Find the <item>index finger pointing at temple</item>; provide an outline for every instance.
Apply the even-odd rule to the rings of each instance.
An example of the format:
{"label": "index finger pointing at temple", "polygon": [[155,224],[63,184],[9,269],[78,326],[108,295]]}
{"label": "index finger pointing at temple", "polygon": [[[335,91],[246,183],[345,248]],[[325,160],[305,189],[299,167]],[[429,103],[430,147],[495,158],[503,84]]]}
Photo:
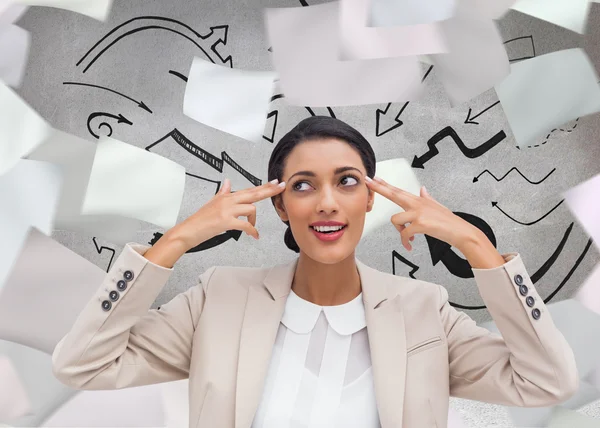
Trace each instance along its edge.
{"label": "index finger pointing at temple", "polygon": [[269,198],[278,194],[285,190],[285,182],[277,184],[272,184],[271,181],[260,186],[248,189],[243,190],[234,194],[238,196],[236,199],[238,203],[252,203],[260,201],[264,199]]}
{"label": "index finger pointing at temple", "polygon": [[410,206],[415,197],[413,194],[404,190],[394,186],[386,182],[383,179],[379,178],[376,180],[371,181],[371,189],[397,204],[403,208],[406,208]]}

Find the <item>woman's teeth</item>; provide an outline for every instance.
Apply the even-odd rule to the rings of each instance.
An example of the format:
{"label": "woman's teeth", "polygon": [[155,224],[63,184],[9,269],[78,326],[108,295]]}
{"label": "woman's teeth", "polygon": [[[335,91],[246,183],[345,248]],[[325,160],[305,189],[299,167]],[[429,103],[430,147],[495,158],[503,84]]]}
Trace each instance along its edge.
{"label": "woman's teeth", "polygon": [[310,226],[318,232],[323,233],[330,233],[338,231],[342,229],[347,226],[343,225],[345,226]]}

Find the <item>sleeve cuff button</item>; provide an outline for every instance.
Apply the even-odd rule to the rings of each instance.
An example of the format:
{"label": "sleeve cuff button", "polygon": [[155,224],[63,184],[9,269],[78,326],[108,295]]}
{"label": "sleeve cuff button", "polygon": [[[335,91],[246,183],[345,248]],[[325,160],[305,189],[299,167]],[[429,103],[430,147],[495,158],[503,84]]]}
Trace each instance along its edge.
{"label": "sleeve cuff button", "polygon": [[130,281],[134,278],[134,275],[132,271],[128,270],[126,270],[123,274],[123,278],[127,281],[129,282]]}
{"label": "sleeve cuff button", "polygon": [[532,317],[536,320],[537,320],[541,317],[541,313],[539,309],[538,308],[534,308],[532,311]]}
{"label": "sleeve cuff button", "polygon": [[102,302],[102,309],[105,311],[109,311],[112,307],[112,303],[110,301],[106,300]]}
{"label": "sleeve cuff button", "polygon": [[514,280],[517,285],[519,286],[523,285],[524,281],[522,276],[519,274],[518,274],[514,276]]}

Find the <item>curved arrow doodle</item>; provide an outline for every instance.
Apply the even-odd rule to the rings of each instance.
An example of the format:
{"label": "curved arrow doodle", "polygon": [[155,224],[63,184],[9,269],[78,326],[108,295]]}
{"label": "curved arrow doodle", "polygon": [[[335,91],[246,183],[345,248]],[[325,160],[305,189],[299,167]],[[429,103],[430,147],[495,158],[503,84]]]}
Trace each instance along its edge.
{"label": "curved arrow doodle", "polygon": [[[215,62],[208,53],[198,42],[207,40],[217,32],[223,33],[211,46],[212,52],[225,64],[229,64],[229,67],[233,68],[232,57],[230,56],[223,58],[216,48],[220,44],[226,45],[227,41],[228,25],[221,25],[210,27],[210,32],[204,35],[199,33],[189,26],[177,20],[169,18],[157,16],[143,16],[131,19],[121,24],[114,28],[94,45],[76,64],[78,66],[95,50],[112,36],[119,30],[125,27],[135,27],[116,37],[111,41],[92,58],[83,70],[83,74],[107,51],[113,46],[121,40],[126,37],[139,32],[152,29],[159,29],[175,33],[192,42],[195,46],[199,48],[211,62]],[[140,22],[138,21],[149,21],[155,25],[145,25],[135,28]],[[173,24],[177,29],[165,26],[166,23]]]}
{"label": "curved arrow doodle", "polygon": [[540,181],[534,182],[530,180],[524,175],[520,172],[518,168],[514,167],[513,167],[503,176],[499,179],[492,173],[488,170],[487,169],[485,170],[476,177],[473,178],[473,183],[474,183],[479,181],[479,177],[485,173],[487,173],[493,177],[497,182],[500,182],[514,170],[515,170],[527,181],[531,184],[537,185],[541,183],[547,179],[556,169],[557,168],[554,168],[542,179]]}
{"label": "curved arrow doodle", "polygon": [[[386,116],[392,104],[393,103],[388,103],[384,110],[376,109],[376,137],[379,137],[398,128],[404,124],[400,118],[400,117],[410,102],[405,102],[402,106],[400,110],[393,120],[395,122],[390,126],[388,126],[385,130],[381,130],[381,119]],[[421,80],[422,84],[426,79],[430,73],[434,66],[432,64],[426,72]]]}
{"label": "curved arrow doodle", "polygon": [[[536,272],[529,277],[534,285],[547,273],[557,260],[564,248],[573,229],[574,223],[571,223],[565,232],[560,242],[555,250]],[[569,273],[566,278],[545,301],[546,303],[551,300],[564,284],[570,277],[574,271],[579,265],[581,261],[589,249],[589,245],[588,245]],[[487,309],[485,305],[479,306],[468,306],[459,304],[454,302],[449,302],[452,306],[460,309],[473,310]]]}
{"label": "curved arrow doodle", "polygon": [[544,298],[544,303],[548,303],[563,287],[573,274],[583,260],[588,251],[591,246],[593,241],[590,237],[584,249],[578,258],[573,266],[563,280],[555,290],[545,299]]}
{"label": "curved arrow doodle", "polygon": [[[471,267],[468,261],[454,252],[451,245],[443,241],[425,234],[426,239],[434,266],[441,261],[451,274],[461,278],[470,278],[474,277]],[[453,213],[476,227],[483,232],[494,246],[497,246],[495,235],[490,225],[482,219],[474,215],[461,212],[455,212]]]}
{"label": "curved arrow doodle", "polygon": [[414,275],[415,272],[419,270],[419,266],[416,265],[405,258],[396,251],[392,249],[392,272],[395,276],[396,275],[396,271],[395,260],[397,259],[412,269],[409,273],[409,276],[414,279],[417,279]]}
{"label": "curved arrow doodle", "polygon": [[506,138],[504,131],[501,131],[484,143],[472,149],[467,147],[452,127],[449,126],[444,128],[428,140],[427,145],[429,149],[422,157],[415,156],[411,165],[414,168],[419,168],[424,169],[424,164],[438,154],[440,153],[436,146],[439,142],[448,137],[452,138],[452,139],[466,158],[476,158],[484,154]]}
{"label": "curved arrow doodle", "polygon": [[[89,115],[87,122],[87,126],[89,133],[97,139],[99,139],[99,135],[94,133],[91,126],[91,121],[98,117],[107,117],[112,118],[117,120],[117,123],[121,124],[123,123],[131,126],[134,124],[122,115],[123,114],[115,115],[104,112],[96,112]],[[103,122],[98,125],[98,130],[102,127],[107,127],[109,131],[107,135],[112,137],[113,130],[111,125],[107,122]]]}
{"label": "curved arrow doodle", "polygon": [[504,211],[497,205],[497,202],[492,202],[492,206],[497,208],[506,216],[515,222],[519,224],[529,226],[537,223],[542,220],[546,217],[562,204],[565,200],[563,199],[554,207],[548,212],[537,220],[530,222],[522,222],[515,219],[509,215]]}
{"label": "curved arrow doodle", "polygon": [[100,254],[105,250],[112,252],[108,265],[105,272],[109,272],[111,266],[114,258],[115,256],[115,249],[108,247],[103,246],[99,246],[96,240],[96,237],[93,237],[93,242],[97,252]]}
{"label": "curved arrow doodle", "polygon": [[152,114],[153,113],[144,102],[136,100],[117,91],[109,88],[97,85],[90,84],[78,82],[63,82],[63,85],[74,85],[90,87],[102,89],[118,95],[131,101],[135,103],[141,108]]}

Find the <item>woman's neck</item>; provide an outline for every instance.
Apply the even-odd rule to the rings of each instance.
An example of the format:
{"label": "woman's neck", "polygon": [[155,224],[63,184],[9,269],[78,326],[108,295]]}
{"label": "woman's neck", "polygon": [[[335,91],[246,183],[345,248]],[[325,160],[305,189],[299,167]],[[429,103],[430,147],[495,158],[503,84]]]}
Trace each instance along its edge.
{"label": "woman's neck", "polygon": [[357,269],[354,252],[345,259],[335,264],[323,264],[312,259],[301,251],[292,284],[292,289],[298,296],[319,306],[332,306],[344,304],[356,298],[361,293],[361,283],[359,274]]}

